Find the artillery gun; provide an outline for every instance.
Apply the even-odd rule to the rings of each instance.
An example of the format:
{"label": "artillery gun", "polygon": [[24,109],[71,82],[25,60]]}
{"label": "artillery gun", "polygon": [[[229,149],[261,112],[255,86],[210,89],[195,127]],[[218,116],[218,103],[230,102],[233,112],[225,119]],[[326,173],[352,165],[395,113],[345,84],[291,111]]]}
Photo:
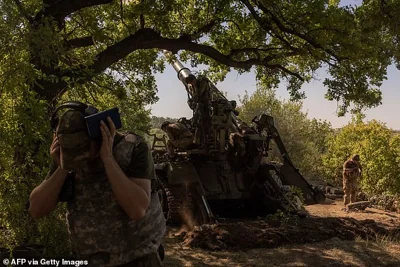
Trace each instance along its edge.
{"label": "artillery gun", "polygon": [[[275,127],[273,117],[265,114],[256,117],[252,120],[253,125],[249,125],[239,119],[235,101],[229,101],[214,85],[207,77],[201,76],[197,77],[177,59],[167,51],[163,51],[177,73],[178,78],[183,84],[188,95],[188,105],[193,111],[193,117],[189,120],[185,118],[179,119],[194,135],[193,144],[189,149],[176,151],[177,158],[169,159],[166,148],[162,155],[158,148],[155,158],[156,173],[159,181],[159,195],[167,222],[172,223],[184,223],[190,226],[199,225],[214,221],[220,217],[231,216],[263,216],[282,210],[300,213],[301,208],[286,194],[290,186],[298,187],[301,191],[305,204],[315,204],[323,202],[325,198],[322,192],[316,191],[304,178],[293,164]],[[283,163],[267,162],[267,158],[271,140],[274,141],[281,154]]]}

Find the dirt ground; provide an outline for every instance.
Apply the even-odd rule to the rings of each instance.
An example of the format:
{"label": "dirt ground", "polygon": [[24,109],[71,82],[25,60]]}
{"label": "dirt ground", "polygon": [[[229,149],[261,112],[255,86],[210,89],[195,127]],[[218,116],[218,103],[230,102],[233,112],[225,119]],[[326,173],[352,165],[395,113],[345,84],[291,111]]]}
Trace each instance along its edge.
{"label": "dirt ground", "polygon": [[280,220],[225,221],[218,224],[205,226],[190,232],[179,229],[170,228],[166,236],[166,257],[164,263],[165,267],[190,266],[247,266],[375,266],[400,266],[400,214],[393,213],[371,208],[358,212],[346,212],[342,210],[343,205],[338,201],[331,204],[307,206],[308,217],[300,219]]}

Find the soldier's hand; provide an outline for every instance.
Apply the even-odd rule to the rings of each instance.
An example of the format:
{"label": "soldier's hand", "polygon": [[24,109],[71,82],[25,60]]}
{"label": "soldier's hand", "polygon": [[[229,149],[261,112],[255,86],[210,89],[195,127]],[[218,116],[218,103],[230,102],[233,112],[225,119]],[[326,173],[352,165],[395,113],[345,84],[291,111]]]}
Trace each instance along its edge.
{"label": "soldier's hand", "polygon": [[110,128],[108,128],[104,121],[100,122],[101,126],[100,126],[102,137],[102,142],[100,152],[100,156],[103,162],[107,159],[113,158],[113,145],[114,139],[116,132],[116,128],[113,122],[110,117],[107,117],[108,125],[109,123]]}
{"label": "soldier's hand", "polygon": [[54,135],[52,145],[51,143],[50,149],[50,153],[51,157],[55,160],[58,166],[62,166],[60,164],[60,146],[59,141],[56,135]]}

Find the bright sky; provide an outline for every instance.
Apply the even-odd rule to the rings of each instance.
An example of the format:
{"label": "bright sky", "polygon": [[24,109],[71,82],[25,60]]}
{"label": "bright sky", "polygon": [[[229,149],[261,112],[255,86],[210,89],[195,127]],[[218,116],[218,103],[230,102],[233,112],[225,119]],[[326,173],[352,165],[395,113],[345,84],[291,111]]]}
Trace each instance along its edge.
{"label": "bright sky", "polygon": [[[156,75],[158,90],[158,96],[160,99],[156,104],[151,106],[152,115],[157,116],[177,118],[184,117],[192,117],[192,112],[187,105],[187,97],[185,89],[181,82],[177,79],[177,75],[172,66],[166,66],[164,73]],[[342,117],[337,117],[335,113],[337,105],[336,102],[329,101],[324,98],[326,90],[322,83],[324,74],[324,70],[320,70],[320,81],[316,81],[303,85],[303,89],[307,97],[303,103],[303,111],[308,112],[309,118],[316,118],[330,121],[333,127],[337,128],[347,124],[350,120],[350,116]],[[398,107],[397,103],[400,99],[400,92],[397,87],[400,83],[399,71],[393,66],[388,69],[387,78],[383,83],[381,88],[383,96],[382,106],[366,111],[366,120],[370,120],[375,119],[384,122],[389,127],[395,129],[400,129],[400,121],[397,117]],[[222,83],[218,83],[217,86],[220,90],[227,93],[227,98],[231,100],[235,100],[239,103],[238,95],[244,96],[246,90],[250,95],[256,90],[256,81],[253,73],[239,75],[233,70]],[[276,91],[277,95],[283,99],[288,99],[289,95],[283,83]],[[341,2],[341,5],[358,4],[363,0],[348,0]],[[198,71],[194,69],[191,71]]]}

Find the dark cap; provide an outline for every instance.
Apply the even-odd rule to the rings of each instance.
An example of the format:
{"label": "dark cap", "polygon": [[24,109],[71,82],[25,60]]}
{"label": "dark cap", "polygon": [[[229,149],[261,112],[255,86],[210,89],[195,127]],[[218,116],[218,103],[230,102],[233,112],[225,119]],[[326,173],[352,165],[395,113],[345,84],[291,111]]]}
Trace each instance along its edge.
{"label": "dark cap", "polygon": [[63,169],[70,170],[77,169],[81,168],[85,166],[90,157],[90,153],[91,141],[89,137],[86,124],[83,113],[79,111],[73,110],[69,110],[61,115],[58,126],[57,131],[57,135],[60,145],[61,149],[60,153],[61,167]]}

